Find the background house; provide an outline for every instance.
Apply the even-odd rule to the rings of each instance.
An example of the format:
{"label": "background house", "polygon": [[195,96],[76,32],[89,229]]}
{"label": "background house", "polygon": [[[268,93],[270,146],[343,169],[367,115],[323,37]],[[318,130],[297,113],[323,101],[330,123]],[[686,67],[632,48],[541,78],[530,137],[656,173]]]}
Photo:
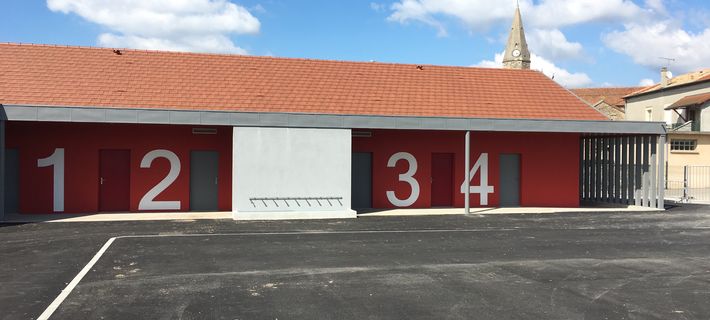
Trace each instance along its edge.
{"label": "background house", "polygon": [[639,91],[645,87],[602,87],[600,88],[587,88],[571,89],[572,92],[611,120],[624,120],[625,116],[624,112],[625,102],[624,97],[630,94]]}
{"label": "background house", "polygon": [[[685,175],[689,175],[691,189],[695,189],[696,195],[690,195],[697,199],[710,200],[710,108],[710,68],[674,77],[664,67],[661,72],[661,81],[657,84],[632,93],[625,97],[625,108],[626,120],[639,121],[663,121],[667,124],[669,143],[667,147],[668,189],[682,189]],[[687,165],[690,172],[684,173]]]}

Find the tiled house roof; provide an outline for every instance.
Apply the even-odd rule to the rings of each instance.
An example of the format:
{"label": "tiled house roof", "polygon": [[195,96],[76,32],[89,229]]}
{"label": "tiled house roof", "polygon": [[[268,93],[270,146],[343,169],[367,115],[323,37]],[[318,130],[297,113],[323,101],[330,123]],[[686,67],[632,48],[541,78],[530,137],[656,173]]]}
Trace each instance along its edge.
{"label": "tiled house roof", "polygon": [[206,110],[335,114],[537,119],[602,120],[606,118],[538,71],[358,62],[348,62],[248,56],[186,53],[20,44],[0,44],[0,103],[9,105],[142,108],[186,110]]}
{"label": "tiled house roof", "polygon": [[600,102],[604,102],[609,105],[618,108],[623,109],[625,103],[623,98],[627,95],[640,90],[645,87],[603,87],[601,88],[589,88],[571,89],[572,92],[585,101],[592,105],[596,105]]}
{"label": "tiled house roof", "polygon": [[697,71],[680,75],[669,79],[667,86],[663,87],[660,83],[650,86],[641,89],[634,92],[628,94],[625,98],[627,98],[650,93],[664,89],[688,85],[708,81],[710,81],[710,69],[705,69]]}

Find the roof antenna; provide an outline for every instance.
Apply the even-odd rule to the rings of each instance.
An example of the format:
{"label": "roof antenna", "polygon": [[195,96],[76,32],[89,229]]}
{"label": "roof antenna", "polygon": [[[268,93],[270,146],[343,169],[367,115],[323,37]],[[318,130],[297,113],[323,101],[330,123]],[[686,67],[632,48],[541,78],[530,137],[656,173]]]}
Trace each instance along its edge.
{"label": "roof antenna", "polygon": [[663,57],[659,57],[659,59],[666,60],[666,68],[669,68],[671,63],[671,62],[675,62],[677,60],[673,58]]}

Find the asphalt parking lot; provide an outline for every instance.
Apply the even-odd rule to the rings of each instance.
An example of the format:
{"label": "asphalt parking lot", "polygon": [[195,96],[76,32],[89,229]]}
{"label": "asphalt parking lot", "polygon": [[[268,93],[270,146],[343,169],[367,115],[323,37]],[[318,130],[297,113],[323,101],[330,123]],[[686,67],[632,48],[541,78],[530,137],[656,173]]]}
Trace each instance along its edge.
{"label": "asphalt parking lot", "polygon": [[396,217],[367,217],[351,220],[256,222],[236,222],[228,220],[131,222],[41,223],[3,226],[0,231],[0,319],[32,319],[42,314],[102,247],[106,249],[52,314],[54,319],[409,319],[710,319],[710,208],[688,205],[659,213],[633,213]]}

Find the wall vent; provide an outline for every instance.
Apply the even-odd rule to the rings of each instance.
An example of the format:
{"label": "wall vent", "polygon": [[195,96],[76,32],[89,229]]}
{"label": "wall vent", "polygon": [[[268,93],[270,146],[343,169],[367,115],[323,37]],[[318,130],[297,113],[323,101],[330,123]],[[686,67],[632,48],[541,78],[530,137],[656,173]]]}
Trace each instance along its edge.
{"label": "wall vent", "polygon": [[217,134],[217,129],[213,128],[192,128],[192,134],[197,135],[212,135]]}
{"label": "wall vent", "polygon": [[372,137],[372,132],[370,131],[352,131],[352,137],[368,137],[366,138]]}

